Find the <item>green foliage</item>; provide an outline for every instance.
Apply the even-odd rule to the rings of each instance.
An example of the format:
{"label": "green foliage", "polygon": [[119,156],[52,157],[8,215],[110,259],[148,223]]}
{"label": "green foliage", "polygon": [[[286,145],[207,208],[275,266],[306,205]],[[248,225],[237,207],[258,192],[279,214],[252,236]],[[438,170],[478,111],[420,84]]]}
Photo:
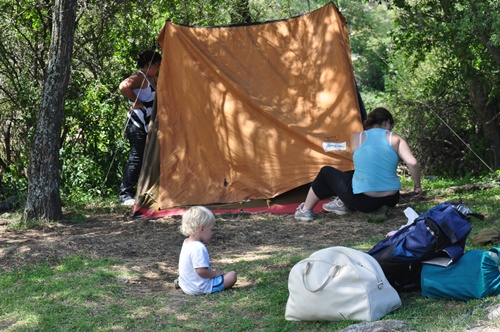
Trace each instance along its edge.
{"label": "green foliage", "polygon": [[[419,2],[401,0],[388,4],[362,0],[336,0],[336,4],[347,20],[356,79],[368,110],[381,105],[390,107],[397,115],[397,132],[408,138],[426,173],[440,175],[481,175],[491,171],[483,164],[494,165],[500,158],[500,153],[492,141],[499,119],[500,84],[498,57],[500,42],[500,21],[497,1]],[[278,19],[300,15],[325,5],[329,0],[228,0],[168,0],[135,2],[87,0],[79,3],[70,83],[67,94],[61,140],[61,192],[65,198],[72,200],[82,196],[113,196],[117,192],[127,154],[128,145],[123,135],[128,105],[117,89],[118,84],[135,69],[135,58],[140,51],[158,46],[156,40],[165,20],[188,25],[207,26],[237,24]],[[52,1],[36,0],[28,3],[0,2],[3,37],[0,45],[0,199],[26,195],[28,166],[34,131],[37,125],[41,90],[46,69],[51,30]],[[484,98],[486,113],[480,114],[474,109],[470,94],[472,81]],[[453,135],[448,126],[458,133]]]}
{"label": "green foliage", "polygon": [[500,30],[494,18],[498,18],[499,1],[463,1],[428,1],[424,2],[402,1],[395,1],[392,7],[396,13],[396,26],[392,33],[395,49],[391,56],[391,66],[387,82],[393,101],[393,107],[399,109],[404,116],[403,125],[427,173],[450,175],[463,175],[472,171],[477,175],[497,169],[500,152],[500,124],[498,113],[500,106],[499,82],[500,54],[496,38]]}
{"label": "green foliage", "polygon": [[7,229],[12,231],[13,230],[18,230],[34,229],[42,227],[45,223],[44,221],[34,220],[32,220],[24,221],[20,219],[20,216],[17,216],[16,220],[8,224]]}
{"label": "green foliage", "polygon": [[[483,161],[488,165],[494,165],[493,156],[488,146],[488,139],[469,104],[468,100],[467,88],[459,78],[456,68],[457,63],[452,60],[444,60],[445,54],[441,54],[438,49],[427,55],[425,60],[418,62],[412,58],[408,58],[400,53],[395,53],[391,61],[391,72],[387,80],[387,88],[392,97],[391,107],[395,109],[396,119],[395,131],[407,138],[425,173],[430,174],[449,176],[465,175],[471,171],[477,175],[490,171]],[[441,63],[441,67],[434,66],[437,62]]]}
{"label": "green foliage", "polygon": [[[392,12],[385,6],[359,0],[357,1],[339,1],[338,5],[341,12],[346,18],[348,26],[350,39],[354,70],[358,86],[364,97],[372,92],[381,92],[385,90],[385,85],[384,78],[387,72],[389,51],[390,37],[389,33],[393,27],[392,22]],[[381,104],[376,105],[367,109],[373,109]]]}
{"label": "green foliage", "polygon": [[27,181],[27,177],[18,177],[15,168],[16,165],[10,165],[9,170],[11,170],[4,175],[0,174],[0,200],[5,200],[11,197],[17,197],[20,199],[26,197]]}

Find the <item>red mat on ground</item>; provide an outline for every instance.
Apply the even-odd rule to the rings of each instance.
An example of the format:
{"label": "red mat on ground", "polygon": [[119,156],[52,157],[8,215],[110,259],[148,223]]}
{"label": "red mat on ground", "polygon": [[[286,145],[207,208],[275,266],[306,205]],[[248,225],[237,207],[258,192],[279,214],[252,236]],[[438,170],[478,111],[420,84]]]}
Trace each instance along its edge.
{"label": "red mat on ground", "polygon": [[[219,206],[205,206],[208,208],[215,214],[229,213],[231,214],[246,213],[258,213],[281,214],[294,214],[300,203],[292,203],[290,204],[276,204],[267,206],[247,207],[236,207],[232,204],[230,208],[223,208]],[[155,211],[157,210],[146,210],[148,209],[134,207],[134,218],[150,219],[154,219],[171,216],[182,216],[187,211],[189,207],[177,208]],[[323,200],[318,203],[314,209],[315,213],[322,211],[322,205],[330,200]],[[244,203],[240,204],[244,206]]]}
{"label": "red mat on ground", "polygon": [[[222,204],[206,205],[214,214],[229,213],[233,214],[244,213],[258,213],[281,214],[294,214],[296,209],[305,198],[310,187],[310,184],[301,186],[272,199],[266,200],[262,199],[256,200],[250,200],[238,203],[226,204]],[[133,218],[149,219],[153,219],[171,216],[182,216],[187,210],[189,206],[180,207],[162,210],[152,210],[135,206]],[[322,211],[322,205],[330,199],[319,201],[314,210],[315,213]]]}

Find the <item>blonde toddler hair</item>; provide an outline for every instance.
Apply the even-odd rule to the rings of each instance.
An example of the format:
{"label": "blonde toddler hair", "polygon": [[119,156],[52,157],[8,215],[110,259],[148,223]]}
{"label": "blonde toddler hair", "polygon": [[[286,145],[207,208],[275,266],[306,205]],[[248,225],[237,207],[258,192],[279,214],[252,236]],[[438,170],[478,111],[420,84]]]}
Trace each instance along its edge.
{"label": "blonde toddler hair", "polygon": [[183,235],[188,236],[195,234],[199,231],[200,227],[203,226],[208,225],[215,222],[215,218],[212,212],[207,208],[203,206],[194,206],[189,208],[187,212],[182,216],[182,222],[180,227],[180,231]]}

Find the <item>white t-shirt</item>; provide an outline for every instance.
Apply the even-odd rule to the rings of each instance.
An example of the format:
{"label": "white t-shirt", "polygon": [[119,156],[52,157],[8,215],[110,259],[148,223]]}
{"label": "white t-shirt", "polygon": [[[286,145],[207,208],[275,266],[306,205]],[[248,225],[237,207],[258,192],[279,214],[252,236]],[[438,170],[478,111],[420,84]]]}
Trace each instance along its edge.
{"label": "white t-shirt", "polygon": [[179,259],[179,285],[183,291],[187,294],[199,295],[204,294],[210,294],[212,291],[212,278],[203,278],[198,275],[195,268],[208,268],[212,271],[212,267],[210,263],[210,257],[206,246],[200,241],[194,241],[188,242],[186,238],[182,246]]}

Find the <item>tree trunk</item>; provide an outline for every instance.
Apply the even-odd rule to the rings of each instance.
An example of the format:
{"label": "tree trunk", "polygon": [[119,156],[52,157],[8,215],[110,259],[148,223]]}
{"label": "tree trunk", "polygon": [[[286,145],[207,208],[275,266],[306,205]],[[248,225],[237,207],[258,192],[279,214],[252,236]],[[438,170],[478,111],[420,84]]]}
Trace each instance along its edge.
{"label": "tree trunk", "polygon": [[59,174],[60,170],[59,157],[61,127],[64,114],[64,102],[70,74],[71,57],[73,46],[74,32],[76,24],[76,0],[55,0],[53,16],[52,31],[48,65],[42,95],[39,118],[32,148],[29,172],[28,195],[27,202],[23,217],[24,220],[59,220],[62,215],[62,209],[59,188]]}

